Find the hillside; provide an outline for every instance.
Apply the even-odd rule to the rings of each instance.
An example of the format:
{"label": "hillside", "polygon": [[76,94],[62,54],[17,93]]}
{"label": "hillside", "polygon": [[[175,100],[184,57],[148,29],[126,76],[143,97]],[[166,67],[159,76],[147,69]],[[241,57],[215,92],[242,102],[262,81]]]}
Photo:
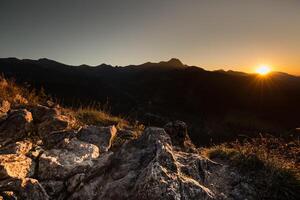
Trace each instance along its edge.
{"label": "hillside", "polygon": [[70,66],[47,59],[34,60],[10,58],[0,59],[0,72],[9,77],[15,78],[18,83],[26,83],[37,89],[44,88],[46,92],[63,105],[77,107],[83,105],[88,106],[92,102],[110,107],[110,111],[116,115],[123,115],[148,125],[162,126],[169,121],[179,119],[187,123],[192,140],[198,145],[204,145],[233,140],[240,135],[257,136],[261,132],[267,132],[274,135],[289,135],[291,131],[298,127],[300,123],[298,115],[300,108],[297,104],[300,100],[300,78],[282,73],[274,73],[265,78],[252,74],[248,74],[229,71],[218,71],[210,72],[195,66],[184,65],[179,59],[173,59],[165,62],[153,63],[149,62],[141,65],[134,65],[122,67],[115,67],[105,64],[91,67],[86,65],[76,66]]}
{"label": "hillside", "polygon": [[13,82],[0,78],[0,199],[21,199],[36,200],[59,199],[146,199],[262,199],[299,199],[299,156],[300,150],[299,141],[292,141],[288,144],[280,138],[261,138],[243,143],[225,144],[208,148],[197,149],[192,143],[189,137],[186,124],[180,121],[169,122],[163,128],[153,127],[145,127],[140,124],[133,124],[122,118],[113,116],[102,111],[89,108],[74,109],[70,108],[64,108],[52,102],[44,95],[19,86]]}

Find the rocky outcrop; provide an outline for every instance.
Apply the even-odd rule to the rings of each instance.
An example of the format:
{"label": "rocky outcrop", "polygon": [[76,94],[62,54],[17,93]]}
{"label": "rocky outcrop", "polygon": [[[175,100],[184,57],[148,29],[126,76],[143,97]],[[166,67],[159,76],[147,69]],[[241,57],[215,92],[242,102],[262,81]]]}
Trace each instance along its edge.
{"label": "rocky outcrop", "polygon": [[214,199],[214,193],[207,187],[205,182],[209,167],[216,165],[212,162],[202,157],[197,154],[178,152],[173,149],[170,136],[161,128],[148,128],[139,139],[128,142],[117,152],[100,157],[98,164],[83,176],[81,183],[73,191],[69,199],[77,199],[81,198],[86,199]]}
{"label": "rocky outcrop", "polygon": [[[233,197],[244,198],[241,187],[230,188],[228,183],[232,180],[226,175],[231,170],[200,155],[188,136],[187,126],[184,122],[178,121],[170,122],[162,128],[149,127],[139,136],[128,130],[122,130],[118,133],[115,126],[104,127],[92,126],[84,126],[78,129],[74,126],[76,122],[73,117],[64,113],[59,107],[35,106],[30,105],[22,109],[8,111],[7,116],[0,124],[0,139],[1,143],[0,152],[0,199],[27,199],[31,200],[64,199],[74,200],[81,199],[97,199],[112,200],[133,199],[146,200],[167,199],[178,200],[201,199],[229,199]],[[124,139],[125,140],[112,147],[115,138]],[[229,195],[233,193],[239,195]]]}

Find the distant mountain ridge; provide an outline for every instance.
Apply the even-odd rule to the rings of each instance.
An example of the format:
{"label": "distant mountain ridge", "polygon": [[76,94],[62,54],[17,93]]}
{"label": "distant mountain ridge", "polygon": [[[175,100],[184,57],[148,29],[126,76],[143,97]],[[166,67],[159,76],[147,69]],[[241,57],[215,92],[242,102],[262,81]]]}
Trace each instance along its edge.
{"label": "distant mountain ridge", "polygon": [[[40,64],[48,66],[56,66],[60,65],[60,67],[63,66],[85,68],[94,67],[92,68],[107,67],[133,67],[131,66],[143,67],[147,66],[154,67],[158,66],[161,67],[165,66],[177,68],[175,67],[197,67],[206,71],[210,71],[209,70],[205,70],[204,68],[198,66],[183,64],[181,60],[177,58],[171,58],[171,59],[167,61],[153,62],[149,62],[143,63],[139,65],[132,65],[118,66],[114,66],[109,64],[103,63],[95,66],[86,64],[74,65],[70,65],[60,62],[46,58],[41,58],[36,60],[32,59],[21,59],[14,57],[10,57],[6,58],[0,58],[0,61],[5,62],[9,61],[10,62],[26,62],[31,63]],[[225,70],[219,69],[221,70],[215,70],[209,72],[218,72],[223,73],[224,73],[240,75],[250,75],[253,73],[249,73],[240,71],[229,70]],[[299,78],[299,76],[294,75],[283,72],[277,71],[271,72],[271,74],[273,74],[292,77]]]}
{"label": "distant mountain ridge", "polygon": [[[160,126],[173,118],[185,121],[191,126],[191,136],[195,143],[206,143],[212,137],[216,140],[224,136],[228,137],[232,134],[246,134],[263,130],[270,132],[278,132],[295,128],[300,126],[300,120],[298,116],[300,112],[300,78],[295,76],[277,72],[272,73],[266,78],[262,78],[258,75],[229,71],[207,71],[199,67],[186,65],[177,59],[155,63],[150,62],[139,65],[131,65],[123,67],[116,67],[106,64],[102,64],[94,67],[86,65],[73,66],[64,64],[48,59],[31,60],[27,59],[22,60],[14,58],[1,58],[0,63],[0,72],[6,76],[14,78],[20,83],[27,82],[38,89],[43,87],[47,93],[60,100],[63,104],[75,106],[88,105],[92,102],[98,102],[103,105],[109,103],[112,114],[122,114],[149,124]],[[201,134],[201,141],[197,135]]]}

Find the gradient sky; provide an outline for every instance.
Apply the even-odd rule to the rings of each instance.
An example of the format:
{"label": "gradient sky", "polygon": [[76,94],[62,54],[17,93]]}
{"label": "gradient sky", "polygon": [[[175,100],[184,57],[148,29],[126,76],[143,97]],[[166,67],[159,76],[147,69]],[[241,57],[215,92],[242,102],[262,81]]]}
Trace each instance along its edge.
{"label": "gradient sky", "polygon": [[210,70],[222,68],[226,70],[231,69],[241,71],[253,72],[256,66],[260,64],[270,64],[274,69],[300,75],[300,0],[150,0],[110,0],[104,1],[96,0],[0,0],[0,57],[7,57],[30,58],[35,59],[45,57],[69,64],[79,65],[83,63],[93,65],[104,63],[119,65],[138,64],[150,61],[154,62],[177,57],[187,64],[200,66]]}

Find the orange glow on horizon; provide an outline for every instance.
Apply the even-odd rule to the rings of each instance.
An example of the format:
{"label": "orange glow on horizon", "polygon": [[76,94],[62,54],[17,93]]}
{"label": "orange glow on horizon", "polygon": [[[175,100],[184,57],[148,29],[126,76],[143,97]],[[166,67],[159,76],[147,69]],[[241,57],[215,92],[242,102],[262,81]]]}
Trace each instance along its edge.
{"label": "orange glow on horizon", "polygon": [[258,73],[260,75],[264,76],[270,73],[271,71],[271,67],[267,65],[261,65],[256,69],[256,73]]}

